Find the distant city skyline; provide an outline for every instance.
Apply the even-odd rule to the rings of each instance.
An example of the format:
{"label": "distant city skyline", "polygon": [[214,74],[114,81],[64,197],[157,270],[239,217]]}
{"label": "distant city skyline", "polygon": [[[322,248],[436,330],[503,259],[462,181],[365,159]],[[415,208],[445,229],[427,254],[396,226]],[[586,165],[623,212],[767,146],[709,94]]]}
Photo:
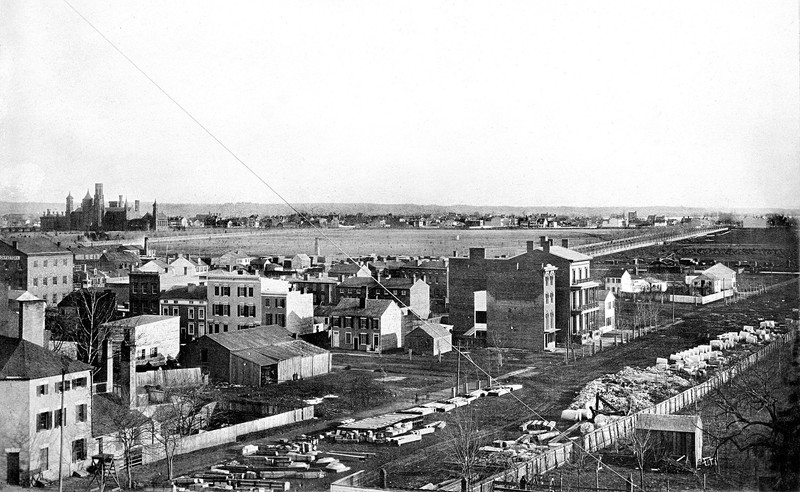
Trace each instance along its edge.
{"label": "distant city skyline", "polygon": [[[448,2],[400,4],[386,1],[295,4],[244,2],[232,6],[209,2],[97,2],[73,0],[74,7],[147,74],[291,203],[461,204],[502,207],[617,207],[621,203],[714,209],[800,209],[800,50],[797,2],[558,2]],[[106,200],[133,196],[148,204],[252,202],[268,204],[280,201],[173,104],[65,4],[9,0],[0,19],[0,85],[5,95],[0,104],[0,201],[62,203],[69,191],[78,201],[95,182],[105,183]]]}

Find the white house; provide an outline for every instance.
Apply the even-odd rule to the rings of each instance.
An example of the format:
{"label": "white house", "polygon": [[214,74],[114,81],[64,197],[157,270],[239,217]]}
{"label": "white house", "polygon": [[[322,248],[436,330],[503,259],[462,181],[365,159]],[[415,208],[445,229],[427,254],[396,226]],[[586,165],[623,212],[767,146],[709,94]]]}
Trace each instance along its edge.
{"label": "white house", "polygon": [[331,311],[331,347],[350,348],[363,351],[374,351],[378,352],[401,347],[402,333],[402,311],[394,301],[385,299],[343,298]]}
{"label": "white house", "polygon": [[631,293],[634,292],[632,280],[632,277],[627,269],[619,268],[611,268],[604,276],[604,288],[614,293],[623,292]]}

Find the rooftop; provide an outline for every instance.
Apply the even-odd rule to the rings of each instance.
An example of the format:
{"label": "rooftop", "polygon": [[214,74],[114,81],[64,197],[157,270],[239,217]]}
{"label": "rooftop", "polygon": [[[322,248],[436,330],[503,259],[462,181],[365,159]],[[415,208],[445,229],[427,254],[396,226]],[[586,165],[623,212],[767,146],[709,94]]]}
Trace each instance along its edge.
{"label": "rooftop", "polygon": [[175,286],[161,293],[160,299],[182,299],[203,300],[207,300],[207,286],[204,285],[200,286],[191,285],[193,286]]}
{"label": "rooftop", "polygon": [[26,340],[0,336],[0,380],[16,379],[29,380],[61,375],[62,369],[66,369],[67,373],[72,373],[91,370],[91,366],[82,362],[76,361],[64,356],[60,356],[49,350]]}
{"label": "rooftop", "polygon": [[361,309],[360,305],[361,299],[353,298],[343,298],[330,313],[333,316],[352,316],[379,317],[390,308],[394,301],[386,299],[365,299],[365,307]]}
{"label": "rooftop", "polygon": [[0,240],[0,242],[11,248],[14,248],[13,243],[17,242],[16,249],[21,252],[27,255],[58,254],[72,255],[71,251],[67,250],[44,238],[20,238],[11,240],[11,239]]}

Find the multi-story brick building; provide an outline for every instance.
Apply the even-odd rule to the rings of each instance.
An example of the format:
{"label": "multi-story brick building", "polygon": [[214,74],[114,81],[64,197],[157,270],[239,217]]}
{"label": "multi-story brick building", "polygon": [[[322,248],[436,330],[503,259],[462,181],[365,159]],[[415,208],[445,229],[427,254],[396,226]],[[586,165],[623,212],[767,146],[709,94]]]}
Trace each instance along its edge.
{"label": "multi-story brick building", "polygon": [[340,300],[344,298],[354,298],[365,297],[371,299],[384,299],[393,300],[403,307],[408,307],[422,319],[428,318],[430,314],[430,286],[421,279],[407,278],[388,278],[377,280],[371,277],[350,277],[341,282],[337,287],[337,296]]}
{"label": "multi-story brick building", "polygon": [[18,238],[20,239],[0,240],[0,281],[4,281],[13,289],[26,291],[43,300],[50,306],[54,307],[68,294],[73,290],[73,256],[70,251],[44,238]]}
{"label": "multi-story brick building", "polygon": [[398,275],[404,278],[421,279],[430,286],[430,312],[437,314],[442,314],[447,312],[448,287],[447,283],[448,259],[440,259],[438,260],[414,260],[405,263],[398,269]]}
{"label": "multi-story brick building", "polygon": [[129,290],[130,316],[147,315],[159,315],[159,305],[161,289],[159,272],[130,272],[129,277]]}
{"label": "multi-story brick building", "polygon": [[449,273],[450,299],[450,321],[454,326],[454,333],[463,334],[475,326],[474,292],[487,291],[487,340],[492,338],[491,304],[499,299],[491,294],[490,284],[494,286],[495,292],[503,292],[508,300],[513,300],[516,295],[510,292],[515,289],[529,294],[539,290],[538,286],[525,284],[544,274],[545,265],[552,265],[555,269],[555,328],[558,341],[583,341],[603,322],[599,318],[600,304],[596,294],[599,283],[590,278],[590,257],[569,249],[567,239],[559,246],[553,246],[551,238],[541,237],[541,248],[534,248],[534,241],[528,241],[526,253],[509,258],[487,258],[483,248],[471,248],[469,258],[451,258]]}
{"label": "multi-story brick building", "polygon": [[206,315],[208,303],[207,298],[207,287],[203,285],[199,286],[191,284],[187,286],[176,286],[161,293],[160,308],[162,316],[180,316],[180,339],[182,345],[206,334]]}
{"label": "multi-story brick building", "polygon": [[261,278],[256,275],[248,274],[240,270],[236,271],[213,270],[206,275],[208,305],[207,318],[208,316],[207,329],[209,334],[231,331],[260,325],[262,321]]}
{"label": "multi-story brick building", "polygon": [[292,290],[298,291],[304,294],[313,294],[313,306],[322,306],[335,305],[337,301],[336,292],[336,288],[338,281],[333,278],[321,275],[315,276],[306,274],[302,279],[289,279]]}
{"label": "multi-story brick building", "polygon": [[313,332],[313,319],[314,315],[313,296],[297,291],[290,291],[290,283],[284,280],[261,278],[262,325],[267,326],[275,324],[284,328],[294,334],[307,334]]}
{"label": "multi-story brick building", "polygon": [[373,351],[380,352],[386,350],[400,348],[402,344],[402,314],[401,310],[394,301],[383,299],[368,299],[363,298],[344,298],[330,311],[331,331],[331,346],[364,351]]}

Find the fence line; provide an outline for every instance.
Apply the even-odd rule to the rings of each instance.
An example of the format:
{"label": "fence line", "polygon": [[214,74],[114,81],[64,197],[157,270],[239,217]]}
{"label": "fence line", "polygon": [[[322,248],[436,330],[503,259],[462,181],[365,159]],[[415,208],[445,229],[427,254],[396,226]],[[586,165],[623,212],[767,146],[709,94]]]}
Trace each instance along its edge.
{"label": "fence line", "polygon": [[[705,382],[684,391],[653,406],[618,420],[611,424],[599,428],[583,436],[581,446],[587,452],[593,452],[609,446],[633,433],[638,415],[647,413],[654,414],[671,414],[700,400],[714,389],[723,385],[756,363],[795,339],[795,331],[790,331],[732,366],[720,372]],[[518,482],[524,475],[530,481],[533,476],[542,474],[557,468],[570,460],[572,452],[573,444],[567,443],[560,447],[550,449],[528,461],[486,478],[469,488],[471,492],[487,492],[485,485],[495,481]]]}

